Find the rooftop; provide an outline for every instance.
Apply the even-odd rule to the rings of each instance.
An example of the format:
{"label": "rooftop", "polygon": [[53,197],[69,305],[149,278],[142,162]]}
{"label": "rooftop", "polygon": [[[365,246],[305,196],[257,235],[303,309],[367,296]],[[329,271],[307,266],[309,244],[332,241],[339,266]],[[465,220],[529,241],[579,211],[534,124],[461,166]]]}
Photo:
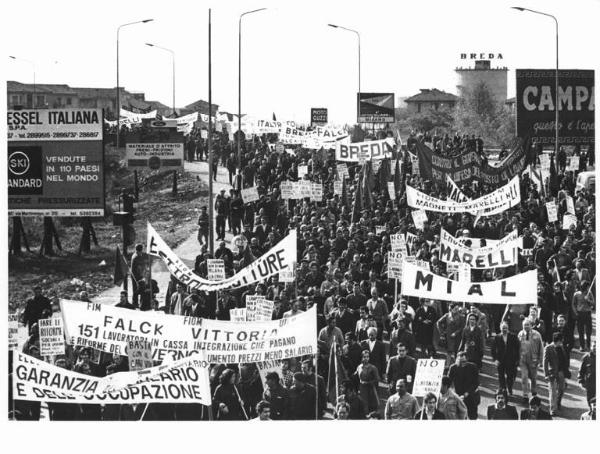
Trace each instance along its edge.
{"label": "rooftop", "polygon": [[459,99],[456,95],[449,93],[434,88],[432,89],[420,89],[420,93],[413,96],[409,97],[404,100],[405,103],[418,102],[455,102]]}

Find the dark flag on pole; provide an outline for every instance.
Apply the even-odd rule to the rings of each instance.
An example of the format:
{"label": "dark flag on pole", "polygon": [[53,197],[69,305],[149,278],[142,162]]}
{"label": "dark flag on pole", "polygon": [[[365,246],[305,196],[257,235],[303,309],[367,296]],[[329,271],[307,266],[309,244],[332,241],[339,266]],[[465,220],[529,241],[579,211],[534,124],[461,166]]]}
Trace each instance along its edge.
{"label": "dark flag on pole", "polygon": [[389,199],[389,195],[387,189],[387,183],[391,180],[391,176],[390,159],[385,157],[382,162],[381,166],[380,166],[378,175],[379,179],[379,190]]}
{"label": "dark flag on pole", "polygon": [[119,247],[116,248],[115,263],[113,283],[120,286],[127,277],[128,271],[128,265],[125,258],[120,251]]}
{"label": "dark flag on pole", "polygon": [[361,182],[359,181],[356,186],[356,190],[354,196],[354,200],[351,219],[352,224],[358,223],[360,219],[362,210],[362,199]]}
{"label": "dark flag on pole", "polygon": [[372,170],[372,164],[370,160],[366,161],[363,167],[362,184],[363,185],[362,189],[364,200],[364,205],[365,209],[370,209],[374,204],[373,198],[374,182],[374,176]]}
{"label": "dark flag on pole", "polygon": [[559,182],[554,161],[554,152],[550,158],[550,165],[549,188],[550,196],[557,197],[559,189]]}
{"label": "dark flag on pole", "polygon": [[[395,162],[395,169],[393,181],[394,181],[394,185],[395,193],[398,194],[401,190],[402,186],[402,182],[401,167],[400,160],[401,156],[398,156],[398,157]],[[398,152],[402,154],[402,151]],[[402,166],[403,170],[404,166]]]}

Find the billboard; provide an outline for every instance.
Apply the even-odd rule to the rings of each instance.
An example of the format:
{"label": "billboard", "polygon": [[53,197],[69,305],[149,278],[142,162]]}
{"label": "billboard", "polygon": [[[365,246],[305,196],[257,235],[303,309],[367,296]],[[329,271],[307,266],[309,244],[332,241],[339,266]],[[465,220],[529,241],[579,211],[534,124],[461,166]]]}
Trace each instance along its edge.
{"label": "billboard", "polygon": [[[555,87],[555,70],[516,69],[516,99],[517,135],[522,138],[529,136],[535,143],[550,144],[555,144],[555,102],[556,98]],[[594,142],[595,126],[594,109],[594,70],[559,70],[559,88],[558,93],[559,115],[559,144],[589,144]]]}
{"label": "billboard", "polygon": [[311,126],[317,125],[320,126],[327,124],[328,120],[328,112],[327,108],[311,108]]}
{"label": "billboard", "polygon": [[358,93],[359,102],[358,123],[392,123],[395,121],[394,100],[394,93]]}
{"label": "billboard", "polygon": [[103,118],[101,109],[39,109],[33,110],[7,111],[8,163],[8,216],[104,216],[104,174],[102,130]]}
{"label": "billboard", "polygon": [[126,159],[128,168],[143,168],[151,170],[183,170],[184,148],[184,143],[128,143],[126,147]]}

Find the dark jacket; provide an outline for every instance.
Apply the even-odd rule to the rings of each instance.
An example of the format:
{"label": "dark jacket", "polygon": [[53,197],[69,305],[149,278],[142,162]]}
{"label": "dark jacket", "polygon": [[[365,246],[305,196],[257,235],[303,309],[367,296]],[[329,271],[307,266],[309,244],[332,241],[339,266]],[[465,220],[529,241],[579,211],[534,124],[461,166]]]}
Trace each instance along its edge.
{"label": "dark jacket", "polygon": [[265,390],[263,394],[263,399],[269,402],[271,406],[271,419],[276,420],[282,420],[289,419],[289,407],[290,393],[287,389],[280,385],[278,385],[272,389],[265,386]]}
{"label": "dark jacket", "polygon": [[27,300],[24,311],[21,317],[21,322],[29,327],[35,323],[37,323],[39,319],[44,318],[45,312],[47,312],[48,318],[52,313],[52,309],[50,300],[44,296],[40,295]]}
{"label": "dark jacket", "polygon": [[499,409],[494,405],[489,405],[487,411],[487,420],[517,420],[519,419],[516,407],[509,405],[505,405],[504,409]]}
{"label": "dark jacket", "polygon": [[386,364],[385,346],[380,340],[376,340],[372,351],[369,347],[369,342],[368,339],[361,342],[361,346],[362,350],[370,350],[370,356],[369,362],[375,366],[378,370],[379,375],[382,376],[385,370]]}
{"label": "dark jacket", "polygon": [[467,392],[471,394],[479,387],[479,371],[476,365],[470,362],[466,362],[464,365],[460,366],[453,364],[449,367],[448,375],[452,382],[455,388],[455,392],[460,396]]}
{"label": "dark jacket", "polygon": [[290,419],[295,420],[312,420],[316,419],[316,411],[315,406],[316,392],[315,387],[309,384],[305,384],[303,389],[301,390],[295,386],[290,389]]}
{"label": "dark jacket", "polygon": [[531,415],[531,410],[529,409],[525,409],[521,410],[520,417],[521,420],[530,420],[534,419],[539,420],[552,420],[552,418],[550,414],[540,408],[538,411],[537,418],[532,418]]}
{"label": "dark jacket", "polygon": [[507,336],[507,342],[505,343],[501,333],[495,336],[491,349],[491,356],[494,361],[499,361],[505,366],[513,366],[518,364],[520,359],[520,343],[516,335],[509,332]]}
{"label": "dark jacket", "polygon": [[416,373],[417,361],[413,358],[407,355],[405,358],[401,359],[397,356],[390,358],[387,367],[386,373],[388,382],[390,386],[395,388],[397,380],[402,379],[406,379],[409,374],[412,378],[410,383],[407,382],[407,389],[409,393],[412,392],[412,387]]}

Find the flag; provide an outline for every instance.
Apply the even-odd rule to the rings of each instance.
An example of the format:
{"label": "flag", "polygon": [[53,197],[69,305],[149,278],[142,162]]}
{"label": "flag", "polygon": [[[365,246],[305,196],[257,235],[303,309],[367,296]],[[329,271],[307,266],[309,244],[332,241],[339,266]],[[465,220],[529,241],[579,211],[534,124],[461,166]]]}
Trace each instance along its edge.
{"label": "flag", "polygon": [[365,209],[370,209],[374,204],[373,196],[374,186],[374,178],[372,170],[372,164],[370,160],[365,162],[363,167],[362,182],[362,188],[364,204]]}
{"label": "flag", "polygon": [[382,162],[379,171],[378,175],[379,179],[379,188],[380,192],[383,192],[389,199],[389,195],[387,189],[387,184],[391,179],[390,158],[385,158]]}
{"label": "flag", "polygon": [[402,185],[402,180],[401,169],[405,169],[405,166],[401,166],[400,156],[399,155],[395,162],[395,170],[394,177],[393,182],[394,180],[394,186],[396,194],[397,194],[401,191]]}
{"label": "flag", "polygon": [[348,206],[348,194],[346,180],[344,177],[342,180],[342,194],[341,199],[343,206],[349,207]]}
{"label": "flag", "polygon": [[329,354],[328,377],[327,390],[328,388],[328,400],[335,408],[340,392],[340,387],[347,376],[344,368],[337,353],[337,346],[336,342],[333,342]]}
{"label": "flag", "polygon": [[128,266],[127,262],[125,258],[120,251],[119,247],[116,248],[115,263],[113,283],[120,286],[127,277],[128,271]]}
{"label": "flag", "polygon": [[272,116],[272,120],[274,121],[278,121],[276,119],[276,116],[274,112],[273,112]]}
{"label": "flag", "polygon": [[362,196],[361,185],[360,181],[356,184],[356,189],[354,197],[354,201],[352,210],[351,223],[354,224],[359,222],[361,216],[362,208]]}
{"label": "flag", "polygon": [[555,165],[554,162],[554,153],[552,153],[550,160],[550,167],[549,188],[550,196],[557,197],[559,188],[559,183]]}

